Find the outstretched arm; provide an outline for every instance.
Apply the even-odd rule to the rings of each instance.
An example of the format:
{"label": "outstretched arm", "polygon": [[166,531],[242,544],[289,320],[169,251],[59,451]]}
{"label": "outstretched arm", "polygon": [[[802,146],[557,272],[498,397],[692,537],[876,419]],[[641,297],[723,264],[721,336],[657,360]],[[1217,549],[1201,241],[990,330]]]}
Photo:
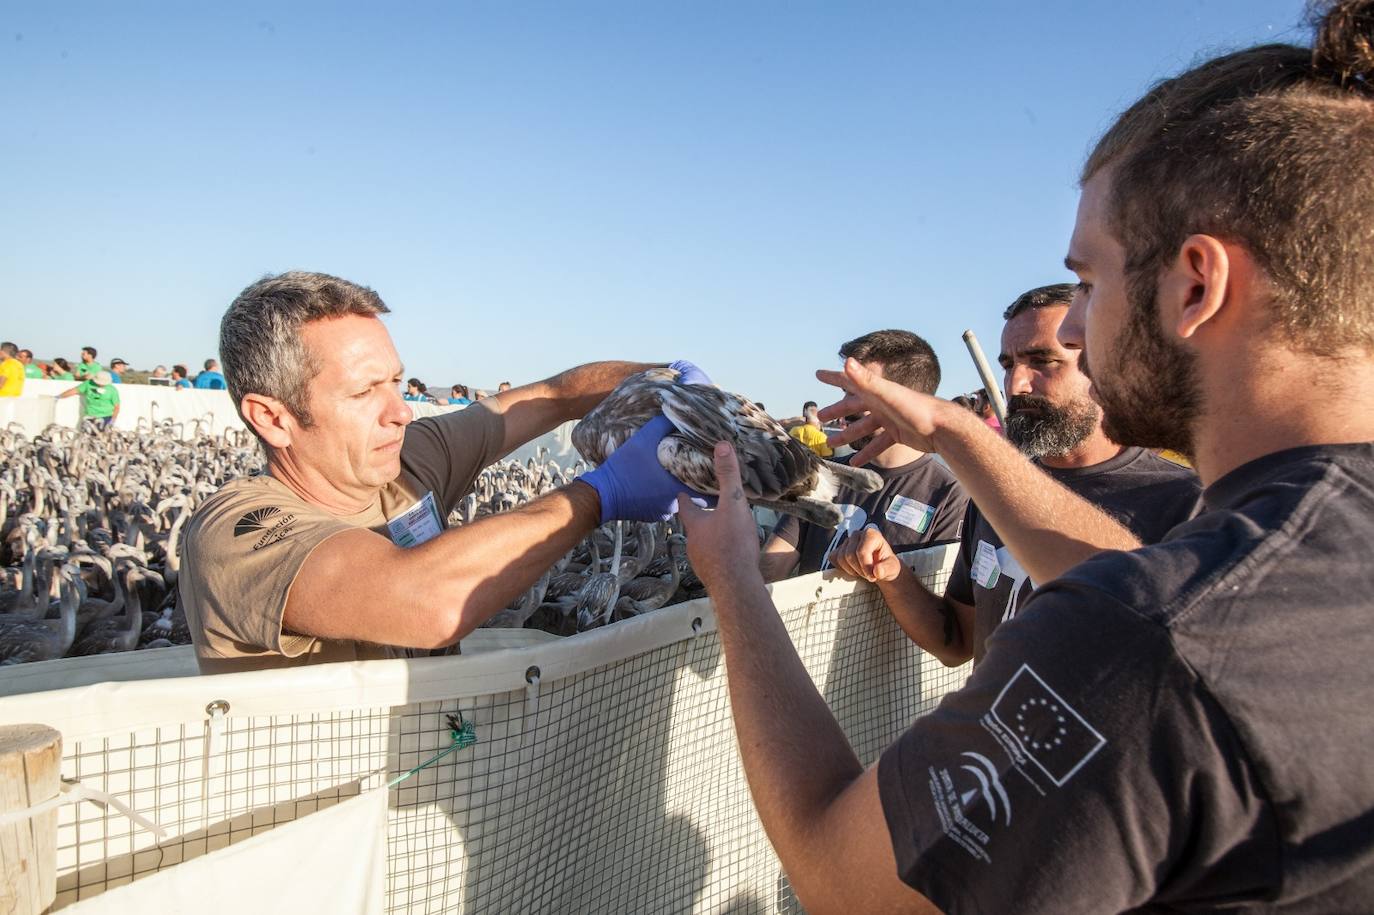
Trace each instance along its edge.
{"label": "outstretched arm", "polygon": [[1036,583],[1050,581],[1103,549],[1136,550],[1141,542],[1125,527],[1044,473],[972,413],[952,403],[910,390],[877,376],[851,358],[842,372],[819,370],[816,377],[847,392],[845,397],[820,411],[823,419],[866,412],[870,414],[829,438],[832,444],[846,444],[873,433],[874,439],[851,460],[857,467],[895,442],[941,455],[986,519]]}
{"label": "outstretched arm", "polygon": [[458,641],[509,604],[600,522],[600,500],[590,485],[575,482],[511,511],[477,520],[412,548],[397,547],[385,537],[365,529],[348,530],[326,539],[306,560],[291,586],[283,618],[284,631],[334,640],[355,640],[402,647],[429,648],[446,646]]}
{"label": "outstretched arm", "polygon": [[608,362],[584,363],[547,379],[507,390],[486,399],[492,408],[505,417],[505,438],[503,451],[507,453],[536,438],[551,431],[563,422],[580,418],[598,404],[626,377],[663,363]]}
{"label": "outstretched arm", "polygon": [[640,429],[599,467],[570,484],[517,509],[450,530],[421,545],[403,549],[368,529],[345,530],[325,539],[307,558],[290,587],[283,617],[283,630],[302,635],[416,648],[439,647],[456,642],[504,608],[598,524],[612,520],[654,520],[667,517],[682,486],[657,463],[657,446],[672,424],[660,416]]}
{"label": "outstretched arm", "polygon": [[721,495],[716,511],[699,510],[685,495],[679,498],[679,511],[686,527],[691,561],[712,597],[726,660],[730,698],[742,760],[758,814],[801,902],[809,912],[934,912],[932,904],[900,881],[878,794],[876,767],[865,771],[805,669],[769,597],[753,557],[754,521],[744,496],[734,450],[723,443],[716,448],[716,467]]}

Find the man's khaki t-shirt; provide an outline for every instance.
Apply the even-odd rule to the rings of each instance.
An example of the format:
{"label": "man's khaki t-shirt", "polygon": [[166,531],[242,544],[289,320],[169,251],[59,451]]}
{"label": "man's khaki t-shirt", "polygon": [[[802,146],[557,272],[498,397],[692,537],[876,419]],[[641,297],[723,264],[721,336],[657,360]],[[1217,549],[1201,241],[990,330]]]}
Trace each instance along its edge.
{"label": "man's khaki t-shirt", "polygon": [[[412,533],[445,529],[448,515],[470,489],[483,468],[501,456],[505,423],[500,414],[479,404],[461,411],[417,420],[407,427],[398,479],[384,487],[373,505],[358,514],[338,516],[301,499],[274,477],[262,475],[232,480],[200,506],[188,524],[184,544],[184,557],[178,587],[203,674],[323,662],[403,656],[403,650],[350,641],[334,641],[283,631],[282,619],[290,587],[308,556],[331,535],[357,528],[368,528],[405,547],[415,544]],[[387,524],[404,517],[416,522],[394,533]],[[404,608],[377,608],[377,612],[404,612]],[[359,576],[373,573],[360,568]]]}

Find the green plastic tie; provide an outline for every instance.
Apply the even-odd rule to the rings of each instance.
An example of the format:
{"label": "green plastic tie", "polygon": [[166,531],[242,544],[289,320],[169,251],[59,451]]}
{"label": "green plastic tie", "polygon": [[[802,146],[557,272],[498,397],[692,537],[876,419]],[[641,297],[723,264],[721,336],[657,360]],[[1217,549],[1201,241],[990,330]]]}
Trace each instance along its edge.
{"label": "green plastic tie", "polygon": [[468,747],[476,743],[477,739],[474,726],[463,718],[461,711],[447,715],[446,720],[450,728],[451,744],[432,757],[388,782],[386,788],[392,788],[456,750]]}

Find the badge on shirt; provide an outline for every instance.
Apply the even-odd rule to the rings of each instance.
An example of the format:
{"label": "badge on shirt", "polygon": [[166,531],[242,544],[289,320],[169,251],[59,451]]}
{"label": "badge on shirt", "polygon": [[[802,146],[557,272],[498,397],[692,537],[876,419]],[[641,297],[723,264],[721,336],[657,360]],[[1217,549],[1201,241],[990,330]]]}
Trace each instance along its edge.
{"label": "badge on shirt", "polygon": [[895,495],[884,516],[888,521],[905,526],[922,534],[928,531],[933,520],[935,512],[934,507],[901,495]]}
{"label": "badge on shirt", "polygon": [[975,583],[986,589],[993,589],[1000,576],[1001,571],[997,558],[997,551],[991,544],[983,540],[979,540],[973,564],[971,570],[971,577]]}
{"label": "badge on shirt", "polygon": [[395,518],[388,520],[387,525],[391,539],[396,545],[406,548],[424,543],[439,535],[444,529],[433,492],[431,491]]}

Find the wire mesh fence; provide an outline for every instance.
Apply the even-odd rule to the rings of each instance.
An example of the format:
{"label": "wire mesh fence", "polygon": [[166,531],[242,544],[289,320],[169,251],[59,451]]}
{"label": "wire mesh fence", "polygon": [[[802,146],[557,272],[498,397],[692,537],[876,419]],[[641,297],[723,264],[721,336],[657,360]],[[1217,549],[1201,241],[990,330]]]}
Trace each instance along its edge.
{"label": "wire mesh fence", "polygon": [[[384,662],[385,677],[318,697],[319,672],[282,671],[138,684],[112,699],[149,705],[158,688],[218,695],[195,720],[150,708],[144,717],[123,707],[108,732],[83,734],[64,727],[64,777],[105,792],[158,823],[171,838],[160,840],[114,809],[88,804],[62,808],[58,839],[58,908],[227,846],[356,795],[368,783],[402,775],[451,745],[450,715],[472,724],[478,740],[422,768],[390,790],[387,836],[386,910],[393,913],[532,912],[800,912],[755,813],[739,761],[730,714],[724,661],[708,602],[702,601],[545,646],[481,656]],[[865,763],[967,676],[967,668],[949,669],[914,647],[892,622],[876,589],[807,576],[775,588],[775,602],[803,661]],[[936,549],[910,558],[927,584],[940,594],[953,552]],[[47,704],[25,708],[26,696],[0,699],[0,720],[56,707],[50,694]],[[482,665],[507,671],[486,692],[458,673]]]}

